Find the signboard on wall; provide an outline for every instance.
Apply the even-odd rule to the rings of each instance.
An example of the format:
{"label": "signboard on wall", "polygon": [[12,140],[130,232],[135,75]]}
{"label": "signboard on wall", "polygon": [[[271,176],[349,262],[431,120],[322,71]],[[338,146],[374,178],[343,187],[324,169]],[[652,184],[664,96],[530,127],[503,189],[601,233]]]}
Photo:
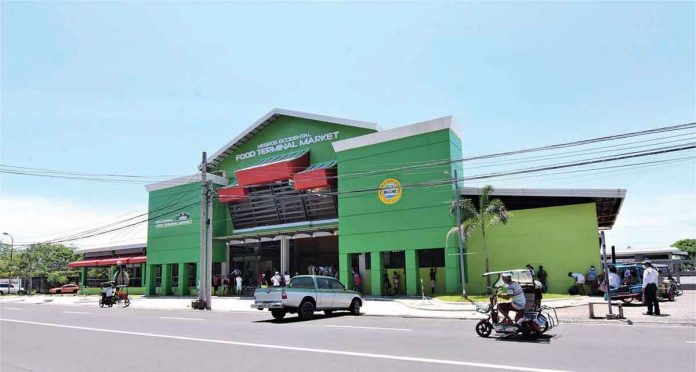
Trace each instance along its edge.
{"label": "signboard on wall", "polygon": [[397,179],[392,178],[388,178],[381,182],[379,186],[378,193],[378,197],[381,202],[388,205],[394,204],[398,202],[401,198],[403,191],[402,187],[400,183]]}
{"label": "signboard on wall", "polygon": [[237,161],[249,159],[262,155],[266,155],[287,150],[311,145],[315,143],[338,140],[340,131],[333,131],[313,136],[309,132],[270,141],[259,144],[256,149],[252,150],[236,155],[235,160]]}
{"label": "signboard on wall", "polygon": [[171,218],[162,220],[158,220],[154,222],[155,228],[167,228],[171,227],[184,225],[188,225],[192,224],[191,214],[187,212],[181,212]]}

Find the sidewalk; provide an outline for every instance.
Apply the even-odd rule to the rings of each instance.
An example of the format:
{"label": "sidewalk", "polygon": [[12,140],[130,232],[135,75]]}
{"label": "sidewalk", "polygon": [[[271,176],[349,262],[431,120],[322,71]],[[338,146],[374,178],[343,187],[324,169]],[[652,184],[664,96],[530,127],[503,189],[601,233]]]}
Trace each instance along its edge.
{"label": "sidewalk", "polygon": [[[600,297],[576,296],[571,298],[543,301],[543,304],[556,309],[561,322],[584,323],[622,322],[629,323],[688,325],[696,326],[696,291],[685,291],[684,295],[678,298],[676,302],[660,302],[662,313],[667,315],[660,317],[643,316],[646,307],[638,305],[629,305],[624,307],[624,313],[627,319],[620,321],[610,321],[589,319],[588,305],[589,301],[601,301]],[[366,316],[382,316],[419,318],[480,319],[486,316],[475,311],[475,305],[468,303],[445,302],[437,300],[424,300],[417,298],[392,298],[366,297],[361,312]],[[16,303],[90,307],[98,306],[99,296],[65,295],[35,295],[0,298],[0,303]],[[154,297],[132,296],[130,308],[148,310],[182,310],[191,309],[191,302],[196,298],[190,297]],[[213,297],[213,310],[225,312],[260,312],[251,307],[254,298],[246,297]],[[598,305],[594,307],[597,316],[603,316],[606,312],[606,306]]]}

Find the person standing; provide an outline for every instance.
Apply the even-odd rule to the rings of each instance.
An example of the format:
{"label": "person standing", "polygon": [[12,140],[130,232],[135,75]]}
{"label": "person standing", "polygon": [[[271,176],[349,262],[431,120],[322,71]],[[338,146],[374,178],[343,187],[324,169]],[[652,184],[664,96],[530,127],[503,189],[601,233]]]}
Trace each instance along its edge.
{"label": "person standing", "polygon": [[284,272],[284,276],[285,286],[288,286],[290,282],[291,278],[289,274],[286,272],[288,271]]}
{"label": "person standing", "polygon": [[395,295],[398,295],[400,290],[399,281],[400,283],[400,277],[396,271],[394,271],[393,274],[394,292]]}
{"label": "person standing", "polygon": [[353,278],[354,288],[357,292],[362,293],[362,280],[359,271],[355,270],[353,272]]}
{"label": "person standing", "polygon": [[431,290],[431,295],[434,295],[436,284],[436,270],[435,268],[431,268],[429,273]]}
{"label": "person standing", "polygon": [[660,315],[659,302],[657,296],[657,288],[659,276],[657,270],[652,265],[650,261],[644,261],[643,284],[642,282],[644,300],[647,306],[647,312],[643,315]]}
{"label": "person standing", "polygon": [[241,275],[239,275],[235,277],[236,283],[236,291],[237,295],[241,297],[242,293],[242,279]]}
{"label": "person standing", "polygon": [[547,279],[548,275],[546,271],[544,270],[543,266],[540,265],[538,268],[537,277],[540,282],[541,282],[542,286],[542,292],[546,294],[547,288]]}
{"label": "person standing", "polygon": [[535,277],[535,272],[533,266],[531,264],[527,264],[526,267],[526,268],[530,273],[530,274],[534,280]]}
{"label": "person standing", "polygon": [[386,295],[390,295],[391,285],[389,276],[387,271],[385,270],[384,274],[383,275],[383,280],[385,289],[385,293]]}
{"label": "person standing", "polygon": [[230,293],[230,281],[228,276],[226,275],[225,275],[222,280],[223,291],[223,295],[229,295]]}
{"label": "person standing", "polygon": [[274,276],[271,278],[272,286],[275,287],[280,287],[282,279],[278,271],[276,271]]}

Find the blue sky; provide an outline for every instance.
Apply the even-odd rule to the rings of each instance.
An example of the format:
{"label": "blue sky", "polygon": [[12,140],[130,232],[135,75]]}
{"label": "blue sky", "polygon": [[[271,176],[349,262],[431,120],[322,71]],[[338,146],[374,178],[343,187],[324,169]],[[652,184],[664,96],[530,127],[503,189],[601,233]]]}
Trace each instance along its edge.
{"label": "blue sky", "polygon": [[[375,122],[390,128],[451,114],[462,128],[464,155],[482,154],[696,121],[695,3],[568,3],[358,4],[146,3],[1,3],[2,120],[0,133],[2,164],[75,171],[157,175],[180,175],[194,173],[202,150],[212,153],[273,107],[278,107]],[[618,246],[663,246],[695,232],[695,212],[680,208],[694,202],[696,164],[683,161],[674,165],[598,176],[544,177],[492,182],[498,186],[627,188],[628,196],[615,230],[609,234]],[[69,225],[75,229],[146,208],[147,194],[142,186],[2,175],[0,181],[4,207],[16,213],[0,221],[1,227],[17,232],[18,240],[49,237]],[[100,244],[140,238],[141,231],[101,240]],[[45,230],[27,222],[48,217]]]}

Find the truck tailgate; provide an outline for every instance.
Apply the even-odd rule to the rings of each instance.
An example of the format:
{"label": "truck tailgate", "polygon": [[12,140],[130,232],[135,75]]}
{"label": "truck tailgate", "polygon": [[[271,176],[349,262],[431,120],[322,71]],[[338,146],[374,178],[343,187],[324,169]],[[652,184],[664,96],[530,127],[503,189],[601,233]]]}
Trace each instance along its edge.
{"label": "truck tailgate", "polygon": [[255,301],[252,307],[261,308],[261,307],[268,308],[282,307],[283,300],[282,297],[283,288],[259,288],[261,289],[256,289],[254,293]]}

